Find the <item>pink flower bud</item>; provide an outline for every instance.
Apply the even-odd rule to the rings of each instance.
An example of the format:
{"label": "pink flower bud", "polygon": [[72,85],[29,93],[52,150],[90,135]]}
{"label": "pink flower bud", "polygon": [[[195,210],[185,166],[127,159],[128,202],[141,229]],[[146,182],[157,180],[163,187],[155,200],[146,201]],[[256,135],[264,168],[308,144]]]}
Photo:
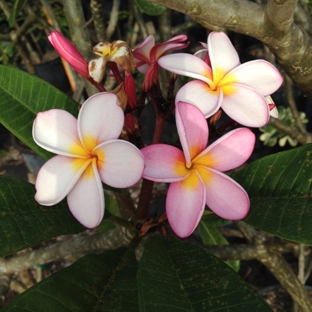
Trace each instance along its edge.
{"label": "pink flower bud", "polygon": [[131,109],[135,109],[136,105],[136,90],[135,83],[133,77],[130,73],[127,73],[125,77],[125,83],[124,85],[125,91],[128,97],[128,104]]}
{"label": "pink flower bud", "polygon": [[85,60],[81,54],[74,45],[61,34],[58,31],[54,30],[49,34],[48,38],[50,42],[60,55],[60,56],[64,59],[72,66],[75,71],[81,75],[86,78],[89,78],[88,65],[88,64]]}

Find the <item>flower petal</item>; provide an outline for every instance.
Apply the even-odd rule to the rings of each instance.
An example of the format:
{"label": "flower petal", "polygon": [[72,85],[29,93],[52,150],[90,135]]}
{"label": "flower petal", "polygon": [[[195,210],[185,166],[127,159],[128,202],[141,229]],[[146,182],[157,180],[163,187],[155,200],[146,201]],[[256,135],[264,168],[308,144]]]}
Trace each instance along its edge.
{"label": "flower petal", "polygon": [[211,32],[208,37],[208,50],[213,74],[213,78],[214,82],[219,82],[222,77],[227,73],[240,64],[239,58],[238,54],[227,35],[222,32]]}
{"label": "flower petal", "polygon": [[101,180],[106,184],[113,187],[122,188],[131,186],[141,179],[144,168],[144,159],[142,153],[132,144],[126,141],[120,140],[111,140],[96,147],[94,153],[98,154],[98,168]]}
{"label": "flower petal", "polygon": [[106,65],[107,61],[107,56],[105,57],[99,57],[96,59],[90,60],[88,64],[88,69],[90,77],[96,82],[99,83],[101,82],[104,76],[105,72]]}
{"label": "flower petal", "polygon": [[224,95],[221,107],[227,115],[237,122],[243,125],[250,127],[261,127],[267,124],[269,120],[269,109],[267,104],[265,98],[258,93],[253,89],[247,86],[239,84],[234,84],[229,87],[230,91],[229,93]]}
{"label": "flower petal", "polygon": [[78,117],[78,130],[79,136],[86,149],[92,151],[94,147],[105,141],[118,138],[121,132],[124,122],[124,115],[122,109],[117,103],[117,96],[114,94],[106,92],[102,92],[92,96],[83,104]]}
{"label": "flower petal", "polygon": [[99,174],[96,167],[96,162],[94,158],[91,166],[85,171],[69,193],[67,197],[67,200],[69,208],[74,217],[84,226],[88,228],[93,228],[99,225],[102,220],[104,213],[104,194],[102,185]]}
{"label": "flower petal", "polygon": [[37,191],[35,197],[37,202],[43,205],[49,206],[54,205],[64,199],[74,186],[79,179],[83,172],[90,164],[91,160],[87,160],[83,159],[66,157],[57,155],[52,158],[45,163],[41,168],[36,179],[35,187]]}
{"label": "flower petal", "polygon": [[283,78],[277,69],[270,63],[264,60],[256,60],[247,62],[237,67],[231,71],[228,75],[224,77],[220,85],[229,84],[233,82],[235,83],[244,84],[254,89],[259,93],[264,96],[270,95],[276,91],[280,87],[283,82]]}
{"label": "flower petal", "polygon": [[146,63],[149,63],[150,59],[150,52],[153,46],[154,48],[155,44],[155,40],[153,35],[149,35],[133,52],[133,56],[137,59],[142,61]]}
{"label": "flower petal", "polygon": [[54,109],[38,113],[36,119],[34,120],[32,132],[34,141],[41,147],[51,152],[66,156],[75,157],[85,157],[86,153],[80,142],[77,130],[77,119],[65,110],[55,109]]}
{"label": "flower petal", "polygon": [[168,51],[170,51],[184,48],[189,46],[190,42],[183,42],[188,39],[186,35],[178,35],[163,43],[158,44],[153,47],[151,51],[151,59],[153,60],[157,60],[162,55]]}
{"label": "flower petal", "polygon": [[170,145],[164,144],[155,144],[142,148],[141,150],[145,160],[145,168],[143,173],[143,177],[150,180],[158,182],[164,182],[168,183],[173,182],[180,181],[186,177],[189,173],[185,166],[185,160],[183,152],[179,149]]}
{"label": "flower petal", "polygon": [[192,159],[196,157],[200,152],[206,148],[208,140],[208,127],[207,122],[202,112],[196,107],[194,105],[183,102],[178,102],[176,105],[175,118],[176,116],[176,124],[180,140],[185,157],[186,161],[186,166],[191,166]]}
{"label": "flower petal", "polygon": [[245,163],[252,153],[254,148],[255,142],[255,136],[253,132],[249,129],[245,128],[240,128],[231,131],[224,135],[219,139],[213,143],[198,156],[193,162],[197,165],[208,167],[215,169],[222,172],[230,170],[238,167]]}
{"label": "flower petal", "polygon": [[249,210],[250,206],[250,201],[248,195],[244,189],[236,182],[232,179],[226,175],[218,171],[211,169],[208,170],[203,168],[200,170],[200,175],[204,182],[206,190],[206,203],[209,208],[215,213],[222,218],[229,220],[239,220],[245,218]]}
{"label": "flower petal", "polygon": [[201,110],[201,111],[205,116],[207,118],[211,116],[219,110],[223,97],[222,94],[223,93],[218,90],[214,92],[209,87],[205,82],[198,80],[193,81],[189,82],[179,89],[176,95],[175,101],[176,103],[180,101],[185,102],[192,104]]}
{"label": "flower petal", "polygon": [[205,188],[202,181],[194,170],[185,180],[170,184],[167,195],[166,204],[166,211],[169,223],[172,229],[179,237],[183,238],[189,236],[196,228],[204,211],[206,198]]}
{"label": "flower petal", "polygon": [[208,84],[212,84],[212,75],[211,68],[202,60],[196,56],[184,53],[176,53],[164,56],[158,59],[158,64],[167,70],[177,74],[187,76],[193,78],[198,79],[207,83]]}

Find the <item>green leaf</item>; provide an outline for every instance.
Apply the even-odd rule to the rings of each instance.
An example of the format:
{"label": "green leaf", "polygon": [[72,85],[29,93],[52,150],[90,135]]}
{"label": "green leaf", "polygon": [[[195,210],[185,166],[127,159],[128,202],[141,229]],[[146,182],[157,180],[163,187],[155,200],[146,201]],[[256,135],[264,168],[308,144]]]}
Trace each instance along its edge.
{"label": "green leaf", "polygon": [[164,6],[154,3],[149,2],[145,0],[135,0],[136,3],[139,8],[145,13],[152,16],[156,16],[161,14],[165,12],[167,8]]}
{"label": "green leaf", "polygon": [[9,19],[9,26],[13,28],[14,22],[16,22],[16,19],[19,13],[22,9],[24,5],[27,1],[28,0],[15,0],[14,5],[11,12]]}
{"label": "green leaf", "polygon": [[[229,245],[228,241],[226,239],[220,232],[217,227],[225,225],[231,223],[228,221],[220,218],[216,215],[212,213],[208,213],[210,214],[206,214],[202,217],[198,226],[198,229],[204,245]],[[229,265],[232,269],[238,272],[240,267],[240,261],[236,260],[232,261],[225,261],[225,263]]]}
{"label": "green leaf", "polygon": [[250,210],[244,221],[256,227],[279,237],[306,244],[312,245],[312,233],[311,229],[312,217],[312,144],[307,145],[264,157],[246,166],[241,170],[231,175],[238,183],[242,185],[249,195],[251,202]]}
{"label": "green leaf", "polygon": [[221,226],[229,223],[229,221],[220,218],[216,215],[212,213],[209,214],[205,214],[201,219],[198,229],[204,244],[205,245],[213,245],[228,244],[227,240],[224,237],[219,231],[216,227]]}
{"label": "green leaf", "polygon": [[[77,103],[65,94],[46,82],[38,78],[15,68],[6,66],[0,65],[0,122],[11,132],[18,138],[41,156],[47,159],[53,155],[36,145],[32,138],[32,125],[37,113],[54,108],[65,109],[76,117],[78,114]],[[56,71],[55,75],[59,74]]]}
{"label": "green leaf", "polygon": [[58,311],[65,312],[109,311],[132,312],[138,312],[136,279],[137,263],[133,252],[129,251],[125,248],[121,248],[117,250],[105,252],[99,255],[88,255],[78,261],[69,267],[61,270],[26,291],[17,297],[6,306],[2,311],[5,312],[54,312]]}
{"label": "green leaf", "polygon": [[76,221],[70,212],[65,201],[62,202],[52,207],[47,207],[41,206],[34,200],[35,190],[33,185],[4,176],[0,176],[0,256],[4,256],[12,254],[41,242],[59,235],[69,234],[82,232],[85,228]]}
{"label": "green leaf", "polygon": [[159,237],[152,237],[146,242],[143,255],[140,262],[137,276],[140,312],[170,312],[187,311],[202,312],[207,311],[211,312],[216,311],[220,312],[231,311],[245,311],[262,312],[271,310],[255,291],[245,282],[230,268],[224,263],[201,248],[178,240]]}

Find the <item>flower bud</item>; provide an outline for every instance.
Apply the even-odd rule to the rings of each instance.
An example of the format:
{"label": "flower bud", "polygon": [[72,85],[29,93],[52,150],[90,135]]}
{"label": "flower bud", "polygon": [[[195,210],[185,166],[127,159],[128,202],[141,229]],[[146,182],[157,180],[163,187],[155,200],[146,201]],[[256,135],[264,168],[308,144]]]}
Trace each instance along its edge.
{"label": "flower bud", "polygon": [[54,30],[49,34],[48,38],[50,42],[60,55],[63,59],[64,59],[72,66],[75,71],[81,75],[86,78],[89,78],[88,64],[83,57],[76,47],[60,33],[58,31]]}
{"label": "flower bud", "polygon": [[124,85],[125,91],[128,97],[128,104],[131,109],[135,109],[137,100],[136,95],[136,89],[134,80],[132,74],[128,73],[127,73],[125,77],[125,83]]}

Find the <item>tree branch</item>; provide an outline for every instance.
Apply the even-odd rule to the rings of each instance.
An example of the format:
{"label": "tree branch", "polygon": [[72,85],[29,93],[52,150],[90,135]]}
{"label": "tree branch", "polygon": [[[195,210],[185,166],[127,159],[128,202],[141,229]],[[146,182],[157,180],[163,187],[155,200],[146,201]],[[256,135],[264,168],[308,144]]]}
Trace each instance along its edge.
{"label": "tree branch", "polygon": [[0,258],[0,274],[8,274],[27,269],[37,265],[61,259],[69,255],[84,254],[94,252],[116,249],[120,247],[128,245],[133,238],[135,233],[125,228],[118,227],[103,233],[99,233],[92,235],[75,237],[64,241],[60,241],[48,246],[36,250],[32,250],[28,252],[14,256],[10,258]]}

